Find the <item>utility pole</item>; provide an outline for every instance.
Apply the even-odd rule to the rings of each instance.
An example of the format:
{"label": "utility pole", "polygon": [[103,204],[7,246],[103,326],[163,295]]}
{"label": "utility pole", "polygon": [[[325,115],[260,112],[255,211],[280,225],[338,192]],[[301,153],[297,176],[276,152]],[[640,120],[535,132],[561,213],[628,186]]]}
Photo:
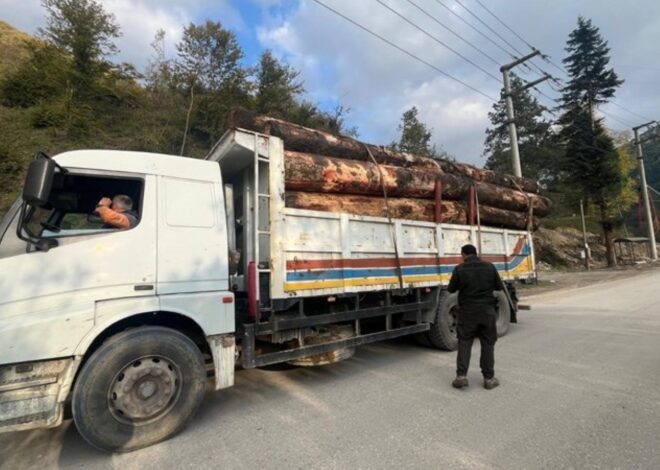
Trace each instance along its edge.
{"label": "utility pole", "polygon": [[513,68],[540,54],[540,50],[533,50],[535,51],[511,63],[501,66],[500,70],[503,74],[504,94],[506,101],[506,108],[511,147],[512,168],[515,176],[521,177],[522,173],[518,145],[518,140],[514,114],[513,102],[512,98],[514,94],[521,92],[553,77],[547,74],[539,79],[528,83],[523,87],[514,91],[511,90],[509,71]]}
{"label": "utility pole", "polygon": [[640,181],[641,190],[648,236],[651,256],[654,261],[658,259],[654,228],[652,218],[649,198],[644,165],[642,143],[639,137],[639,129],[650,126],[656,122],[652,121],[633,128],[635,142],[639,167]]}

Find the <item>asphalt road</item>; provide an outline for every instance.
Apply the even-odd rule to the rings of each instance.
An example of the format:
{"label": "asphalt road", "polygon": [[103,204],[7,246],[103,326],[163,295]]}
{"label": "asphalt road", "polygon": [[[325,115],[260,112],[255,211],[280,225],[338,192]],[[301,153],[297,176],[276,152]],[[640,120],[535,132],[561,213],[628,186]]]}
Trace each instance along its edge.
{"label": "asphalt road", "polygon": [[90,448],[81,438],[70,421],[56,429],[0,435],[0,465],[2,469],[37,468],[349,468],[649,468],[660,469],[660,272],[656,271],[572,291],[559,291],[528,300],[534,310],[520,313],[520,322],[496,345],[496,371],[503,385],[489,392],[482,388],[480,374],[474,363],[479,351],[476,345],[469,390],[452,390],[455,354],[424,349],[407,340],[377,344],[359,349],[354,358],[335,365],[309,369],[239,371],[235,388],[208,394],[200,414],[188,429],[169,441],[130,454],[107,455]]}

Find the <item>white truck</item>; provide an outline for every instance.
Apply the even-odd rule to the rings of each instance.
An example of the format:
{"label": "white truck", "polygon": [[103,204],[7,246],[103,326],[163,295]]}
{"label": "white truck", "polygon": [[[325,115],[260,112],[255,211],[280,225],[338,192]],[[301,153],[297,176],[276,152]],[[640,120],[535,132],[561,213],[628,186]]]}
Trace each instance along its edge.
{"label": "white truck", "polygon": [[[284,207],[283,141],[274,137],[234,128],[223,137],[204,160],[146,153],[97,150],[70,151],[51,158],[39,153],[30,165],[23,193],[0,223],[0,432],[60,425],[68,405],[80,434],[95,447],[115,452],[141,448],[172,436],[190,420],[204,398],[208,375],[218,390],[234,385],[235,367],[250,368],[284,362],[305,365],[325,364],[349,357],[357,345],[413,334],[431,347],[456,349],[456,298],[444,290],[463,243],[479,244],[482,256],[494,262],[511,289],[499,302],[498,330],[502,335],[516,315],[514,280],[535,278],[532,238],[529,232],[309,211]],[[92,215],[99,198],[118,194],[131,196],[138,219],[137,226],[126,230],[103,228]]]}

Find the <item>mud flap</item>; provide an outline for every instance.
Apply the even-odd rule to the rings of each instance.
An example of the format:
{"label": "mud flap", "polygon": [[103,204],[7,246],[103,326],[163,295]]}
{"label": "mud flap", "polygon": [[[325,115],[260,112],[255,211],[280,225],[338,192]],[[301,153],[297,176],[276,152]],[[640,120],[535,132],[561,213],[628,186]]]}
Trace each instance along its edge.
{"label": "mud flap", "polygon": [[235,337],[231,334],[226,335],[215,335],[207,337],[212,353],[214,363],[215,381],[215,390],[228,388],[234,385],[235,359]]}
{"label": "mud flap", "polygon": [[0,366],[0,432],[6,432],[58,426],[62,422],[63,416],[63,406],[69,392],[78,362],[71,358],[46,361],[6,365]]}

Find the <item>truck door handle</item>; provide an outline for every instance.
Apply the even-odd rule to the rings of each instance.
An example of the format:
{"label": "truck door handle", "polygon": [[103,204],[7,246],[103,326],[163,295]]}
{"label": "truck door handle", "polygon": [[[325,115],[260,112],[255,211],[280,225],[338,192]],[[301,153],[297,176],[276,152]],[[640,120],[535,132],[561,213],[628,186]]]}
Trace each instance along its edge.
{"label": "truck door handle", "polygon": [[143,284],[141,285],[135,285],[134,288],[135,291],[142,291],[153,290],[154,288],[154,286],[149,284]]}

